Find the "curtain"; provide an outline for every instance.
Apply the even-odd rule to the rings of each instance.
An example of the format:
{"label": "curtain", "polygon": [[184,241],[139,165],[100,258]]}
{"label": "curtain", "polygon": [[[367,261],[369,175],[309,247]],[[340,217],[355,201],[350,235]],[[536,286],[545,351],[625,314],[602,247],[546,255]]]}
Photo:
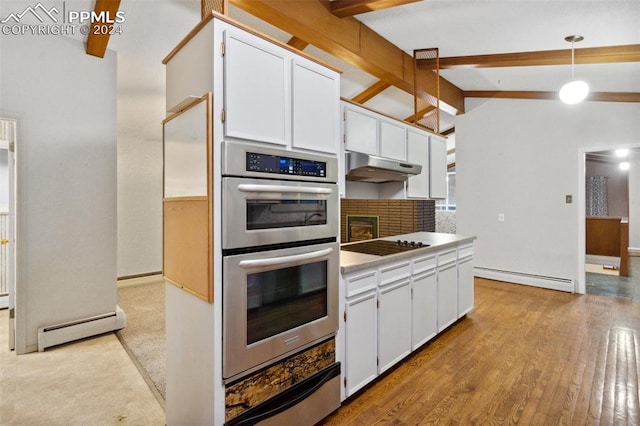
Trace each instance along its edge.
{"label": "curtain", "polygon": [[607,176],[597,176],[595,177],[590,177],[586,178],[586,216],[608,216],[607,187]]}

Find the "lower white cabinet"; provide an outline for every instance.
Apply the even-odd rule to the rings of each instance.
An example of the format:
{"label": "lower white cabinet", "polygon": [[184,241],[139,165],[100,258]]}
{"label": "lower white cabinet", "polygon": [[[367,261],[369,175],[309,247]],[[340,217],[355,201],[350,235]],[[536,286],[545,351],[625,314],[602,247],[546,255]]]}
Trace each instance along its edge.
{"label": "lower white cabinet", "polygon": [[458,316],[460,317],[468,313],[473,309],[474,301],[474,289],[473,254],[460,258],[458,261]]}
{"label": "lower white cabinet", "polygon": [[378,311],[378,356],[379,360],[378,373],[382,373],[395,364],[411,352],[411,324],[412,320],[411,311],[411,278],[407,277],[388,285],[379,288],[378,299],[379,306]]}
{"label": "lower white cabinet", "polygon": [[435,261],[433,268],[413,276],[412,301],[412,350],[414,350],[428,341],[436,335],[438,331],[437,324],[437,287]]}
{"label": "lower white cabinet", "polygon": [[370,269],[354,273],[344,277],[346,300],[345,298],[344,323],[344,375],[345,397],[351,395],[371,381],[377,376],[377,290],[378,270]]}
{"label": "lower white cabinet", "polygon": [[458,306],[457,264],[455,257],[453,259],[442,263],[438,261],[437,273],[438,293],[438,311],[437,315],[438,321],[438,332],[442,331],[457,320]]}
{"label": "lower white cabinet", "polygon": [[344,398],[350,396],[419,347],[430,340],[473,308],[473,244],[467,244],[461,250],[455,247],[357,272],[342,276],[345,287],[344,320]]}

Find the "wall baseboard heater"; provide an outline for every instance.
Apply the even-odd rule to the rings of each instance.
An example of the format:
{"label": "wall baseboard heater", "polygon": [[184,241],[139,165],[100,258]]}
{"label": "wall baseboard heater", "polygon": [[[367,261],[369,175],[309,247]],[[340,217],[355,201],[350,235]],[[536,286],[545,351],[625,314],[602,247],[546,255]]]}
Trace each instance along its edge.
{"label": "wall baseboard heater", "polygon": [[531,274],[475,266],[473,274],[477,277],[532,286],[568,292],[576,293],[574,280],[565,278],[554,277]]}
{"label": "wall baseboard heater", "polygon": [[126,324],[126,313],[117,305],[116,311],[75,321],[38,328],[38,351],[42,352],[46,348],[112,331],[122,329]]}

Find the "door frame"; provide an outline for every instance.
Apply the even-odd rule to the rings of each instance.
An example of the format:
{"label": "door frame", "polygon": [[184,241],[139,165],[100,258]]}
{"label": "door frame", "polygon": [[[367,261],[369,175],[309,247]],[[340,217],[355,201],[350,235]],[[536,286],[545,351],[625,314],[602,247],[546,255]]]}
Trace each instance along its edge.
{"label": "door frame", "polygon": [[580,148],[578,154],[578,195],[577,199],[578,205],[578,265],[577,275],[578,279],[574,287],[574,292],[581,294],[586,294],[586,273],[585,269],[586,257],[586,188],[585,180],[586,174],[586,154],[593,152],[608,151],[625,148],[631,149],[640,147],[640,143],[626,143],[628,144],[610,145],[604,145],[596,147]]}

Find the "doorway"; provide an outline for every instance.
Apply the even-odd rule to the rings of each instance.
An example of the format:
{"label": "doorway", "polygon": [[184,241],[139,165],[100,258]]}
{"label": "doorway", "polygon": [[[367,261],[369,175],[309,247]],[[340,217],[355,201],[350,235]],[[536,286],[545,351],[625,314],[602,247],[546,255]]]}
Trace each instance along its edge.
{"label": "doorway", "polygon": [[16,253],[15,246],[16,214],[16,131],[17,127],[15,120],[4,119],[0,118],[0,309],[9,309],[9,347],[12,351],[15,347],[15,264]]}
{"label": "doorway", "polygon": [[582,170],[580,196],[580,233],[579,254],[580,264],[578,292],[616,298],[640,301],[640,257],[629,256],[635,245],[640,245],[635,239],[630,240],[631,232],[638,232],[639,198],[633,193],[638,191],[640,184],[640,174],[638,170],[640,163],[640,147],[631,145],[597,150],[585,150],[581,156],[584,166]]}

